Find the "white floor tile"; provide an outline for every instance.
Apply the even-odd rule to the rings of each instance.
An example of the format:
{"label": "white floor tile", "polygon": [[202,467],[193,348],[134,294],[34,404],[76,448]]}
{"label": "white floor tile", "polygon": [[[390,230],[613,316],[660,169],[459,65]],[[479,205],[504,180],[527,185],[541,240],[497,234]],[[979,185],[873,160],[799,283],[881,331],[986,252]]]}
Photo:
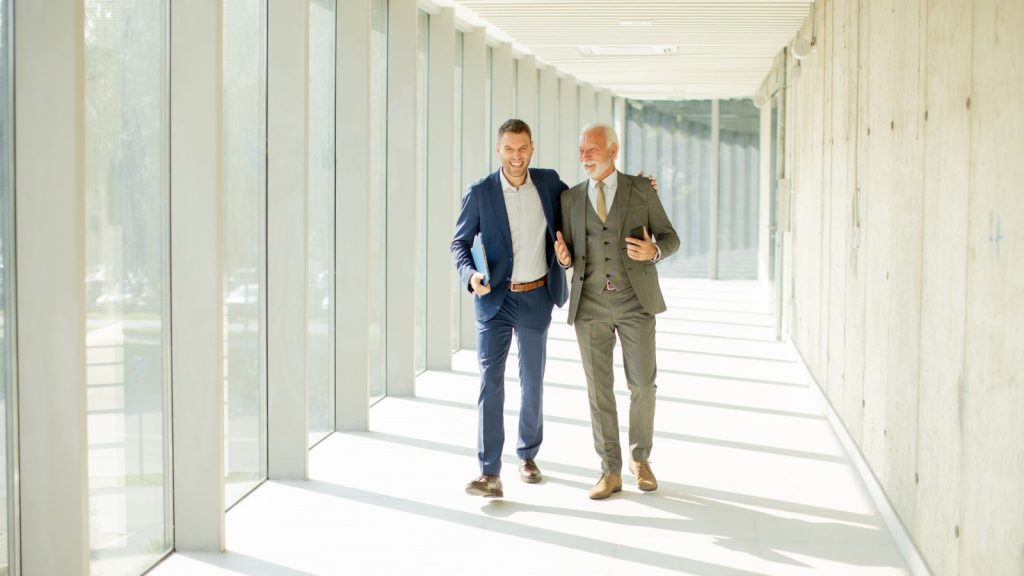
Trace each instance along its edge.
{"label": "white floor tile", "polygon": [[[661,488],[654,493],[640,493],[630,472],[624,474],[624,491],[603,502],[590,501],[586,494],[599,475],[599,462],[593,451],[585,384],[573,328],[564,324],[565,310],[557,310],[550,335],[545,397],[545,442],[537,460],[546,479],[530,486],[518,481],[514,442],[519,399],[515,357],[510,359],[506,381],[504,499],[489,500],[465,495],[462,486],[476,475],[477,362],[474,352],[455,353],[451,372],[428,372],[418,377],[416,398],[387,398],[372,409],[369,433],[336,433],[312,450],[308,482],[267,482],[230,511],[227,518],[226,554],[175,554],[153,570],[151,575],[420,575],[505,574],[628,576],[664,574],[725,575],[901,575],[909,573],[871,501],[799,372],[791,346],[774,341],[768,301],[753,283],[664,280],[670,311],[658,319],[659,381],[655,445],[651,460]],[[625,438],[628,397],[617,352],[620,423]]]}

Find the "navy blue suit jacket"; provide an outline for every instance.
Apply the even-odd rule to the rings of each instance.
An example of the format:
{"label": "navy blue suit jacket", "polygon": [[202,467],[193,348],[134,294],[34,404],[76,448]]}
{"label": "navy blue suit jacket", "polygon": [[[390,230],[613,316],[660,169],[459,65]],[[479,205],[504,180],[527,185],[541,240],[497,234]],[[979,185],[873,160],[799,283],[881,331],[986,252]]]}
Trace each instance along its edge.
{"label": "navy blue suit jacket", "polygon": [[[464,196],[451,248],[462,283],[472,293],[470,278],[475,271],[471,251],[475,235],[480,232],[488,262],[491,293],[474,299],[477,321],[487,321],[495,316],[507,295],[513,267],[513,250],[509,223],[498,170],[472,184]],[[547,224],[546,255],[548,270],[546,288],[553,303],[561,307],[568,297],[565,273],[557,261],[554,252],[556,233],[561,227],[561,208],[560,195],[567,187],[554,170],[529,168],[530,177],[538,192]]]}

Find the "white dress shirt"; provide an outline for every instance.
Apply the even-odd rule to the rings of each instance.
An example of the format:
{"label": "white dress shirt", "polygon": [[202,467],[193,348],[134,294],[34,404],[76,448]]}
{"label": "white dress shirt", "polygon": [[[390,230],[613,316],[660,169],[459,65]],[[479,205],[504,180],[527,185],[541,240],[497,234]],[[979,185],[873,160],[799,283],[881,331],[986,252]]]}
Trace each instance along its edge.
{"label": "white dress shirt", "polygon": [[518,189],[509,183],[504,175],[503,170],[499,170],[501,184],[510,227],[513,251],[512,283],[528,283],[547,276],[548,270],[545,243],[547,231],[547,224],[537,188],[532,182],[528,171],[525,181]]}

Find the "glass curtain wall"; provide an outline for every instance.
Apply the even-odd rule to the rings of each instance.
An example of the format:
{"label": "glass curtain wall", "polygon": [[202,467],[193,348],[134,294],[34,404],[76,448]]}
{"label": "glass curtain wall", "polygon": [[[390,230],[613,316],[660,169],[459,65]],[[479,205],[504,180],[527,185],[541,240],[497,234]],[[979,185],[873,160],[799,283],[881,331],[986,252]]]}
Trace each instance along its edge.
{"label": "glass curtain wall", "polygon": [[224,310],[223,314],[225,402],[225,503],[229,508],[266,477],[266,323],[264,298],[266,249],[265,241],[266,159],[266,1],[225,0],[223,4],[222,166],[223,209],[222,213]]}
{"label": "glass curtain wall", "polygon": [[718,259],[718,279],[757,279],[759,162],[760,148],[760,112],[749,99],[720,101]]}
{"label": "glass curtain wall", "polygon": [[678,102],[628,101],[626,108],[625,171],[634,174],[641,170],[656,177],[662,191],[660,195],[666,210],[681,239],[680,251],[659,265],[659,274],[670,277],[690,277],[707,278],[709,273],[711,186],[711,126],[712,108],[711,101],[684,101]]}
{"label": "glass curtain wall", "polygon": [[[453,223],[455,222],[460,208],[462,193],[462,160],[463,138],[462,134],[463,120],[463,64],[464,32],[456,31],[455,45],[454,96],[454,149],[453,154],[455,182],[454,190],[455,198],[452,204]],[[462,307],[461,302],[462,294],[461,281],[457,273],[453,271],[455,279],[452,286],[451,348],[453,352],[458,351],[461,347],[461,315]]]}
{"label": "glass curtain wall", "polygon": [[[679,277],[709,277],[711,219],[712,101],[630,101],[626,106],[626,172],[634,173],[640,170],[656,175],[662,190],[661,198],[682,242],[679,253],[658,266],[663,275]],[[759,128],[758,112],[750,100],[725,100],[719,105],[718,279],[757,279],[757,248]]]}
{"label": "glass curtain wall", "polygon": [[371,7],[371,77],[370,94],[371,120],[370,147],[371,165],[369,241],[368,246],[369,285],[368,368],[370,404],[374,403],[386,395],[387,355],[385,344],[386,316],[387,190],[387,82],[388,6],[387,0],[373,0]]}
{"label": "glass curtain wall", "polygon": [[420,10],[418,14],[417,103],[417,156],[416,160],[417,178],[415,217],[417,224],[417,253],[415,274],[417,285],[415,307],[415,337],[414,368],[417,374],[426,370],[427,313],[427,230],[428,224],[427,213],[428,175],[427,171],[428,137],[429,124],[428,120],[429,70],[429,15]]}
{"label": "glass curtain wall", "polygon": [[90,548],[93,575],[141,574],[171,550],[171,479],[169,459],[169,254],[168,5],[167,1],[85,0],[84,38],[85,48],[85,168],[86,274],[85,281]]}
{"label": "glass curtain wall", "polygon": [[14,560],[16,545],[13,529],[17,524],[14,517],[15,497],[13,493],[15,470],[13,448],[16,444],[12,420],[14,401],[14,337],[15,333],[13,279],[13,234],[12,185],[13,181],[12,126],[12,74],[10,41],[11,37],[11,1],[0,0],[0,543],[0,574],[17,573]]}
{"label": "glass curtain wall", "polygon": [[336,0],[309,0],[308,127],[308,178],[307,219],[308,223],[307,302],[307,392],[308,442],[310,447],[334,431],[335,399],[334,331],[335,192],[335,88]]}

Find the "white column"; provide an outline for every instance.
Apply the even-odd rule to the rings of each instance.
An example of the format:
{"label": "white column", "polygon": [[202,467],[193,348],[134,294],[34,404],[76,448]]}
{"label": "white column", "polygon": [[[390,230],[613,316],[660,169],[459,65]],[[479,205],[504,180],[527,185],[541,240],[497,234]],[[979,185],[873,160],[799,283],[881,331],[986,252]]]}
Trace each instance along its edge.
{"label": "white column", "polygon": [[415,206],[417,171],[413,169],[417,155],[417,107],[418,9],[416,0],[390,0],[388,6],[388,112],[387,249],[387,394],[394,396],[414,396],[415,368],[415,262],[418,235]]}
{"label": "white column", "polygon": [[18,317],[18,369],[20,440],[21,574],[84,576],[90,574],[87,455],[84,295],[85,264],[84,201],[84,7],[80,0],[55,0],[43,3],[32,0],[19,0],[14,7],[18,17],[14,48],[15,140],[15,180]]}
{"label": "white column", "polygon": [[586,125],[597,121],[595,101],[595,91],[592,85],[586,84],[580,84],[579,91],[579,101],[578,120],[580,129]]}
{"label": "white column", "polygon": [[454,8],[444,8],[430,17],[428,128],[430,146],[427,151],[428,175],[427,322],[427,368],[435,370],[447,370],[451,369],[452,313],[452,285],[455,280],[450,244],[454,228],[453,216],[455,199],[453,191],[458,189],[453,160],[455,147],[454,122],[455,107],[452,96],[454,88],[455,43]]}
{"label": "white column", "polygon": [[569,75],[560,79],[560,99],[559,122],[560,132],[557,156],[558,160],[558,170],[563,181],[570,186],[582,180],[584,176],[578,165],[579,124],[577,114],[578,101],[577,94],[577,80]]}
{"label": "white column", "polygon": [[538,112],[537,108],[538,92],[538,79],[535,56],[529,54],[518,61],[518,71],[517,84],[514,88],[517,92],[517,117],[527,123],[535,133],[533,138],[536,139]]}
{"label": "white column", "polygon": [[[477,28],[464,35],[463,66],[463,116],[462,135],[463,141],[462,190],[466,190],[470,184],[488,173],[490,169],[491,152],[485,140],[486,102],[485,98],[486,72],[486,53],[485,32],[484,28]],[[460,298],[461,312],[460,335],[463,349],[476,350],[476,337],[475,314],[472,297],[463,287],[464,298]]]}
{"label": "white column", "polygon": [[267,280],[268,382],[268,457],[269,477],[275,479],[306,479],[308,470],[307,383],[306,379],[307,301],[307,159],[308,5],[290,0],[268,0],[268,27],[267,226],[268,276]]}
{"label": "white column", "polygon": [[336,429],[360,431],[368,429],[369,383],[367,334],[369,323],[369,265],[367,249],[357,242],[354,247],[352,239],[369,238],[371,156],[374,152],[369,145],[371,126],[370,99],[370,34],[371,0],[346,0],[343,9],[336,10],[338,37],[336,59],[338,86],[344,88],[336,90],[336,189],[335,218],[337,230],[345,232],[335,235],[336,269],[341,277],[355,280],[335,282],[336,298]]}
{"label": "white column", "polygon": [[173,458],[175,549],[218,551],[224,550],[224,379],[222,266],[221,107],[221,54],[222,18],[221,3],[201,0],[177,0],[171,11],[171,168],[171,257],[173,412]]}
{"label": "white column", "polygon": [[[493,49],[492,56],[492,88],[491,92],[492,98],[492,125],[487,128],[496,135],[499,126],[507,120],[513,117],[513,71],[513,61],[511,44],[503,43]],[[493,159],[492,164],[496,169],[500,164],[500,158],[495,149],[492,148]]]}
{"label": "white column", "polygon": [[[610,91],[606,90],[602,90],[597,93],[597,104],[596,115],[597,121],[606,123],[615,127],[618,134],[619,130],[614,121],[613,108],[613,97]],[[620,133],[620,140],[624,138],[624,134]]]}
{"label": "white column", "polygon": [[[556,69],[549,65],[539,71],[539,98],[538,121],[535,138],[536,146],[536,166],[558,170],[560,168],[558,150],[560,129],[558,120],[559,114],[559,82]],[[566,176],[562,174],[562,179],[567,181]]]}

